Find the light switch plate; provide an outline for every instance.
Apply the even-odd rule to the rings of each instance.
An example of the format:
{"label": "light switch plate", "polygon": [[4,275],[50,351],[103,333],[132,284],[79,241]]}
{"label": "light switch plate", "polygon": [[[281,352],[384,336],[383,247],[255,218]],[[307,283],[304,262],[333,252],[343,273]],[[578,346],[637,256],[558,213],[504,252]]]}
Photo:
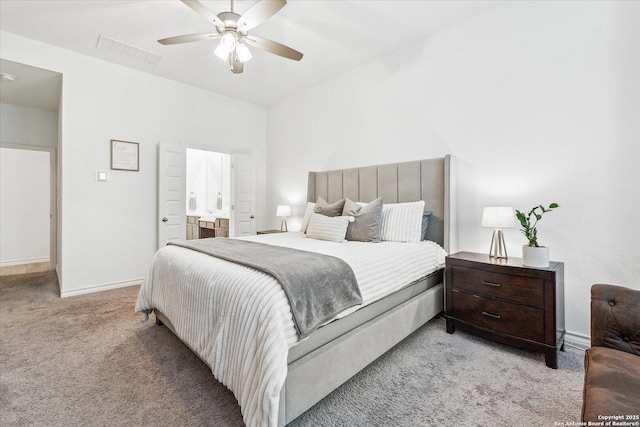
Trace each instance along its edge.
{"label": "light switch plate", "polygon": [[102,182],[106,182],[108,178],[107,173],[106,171],[97,171],[96,177],[97,181]]}

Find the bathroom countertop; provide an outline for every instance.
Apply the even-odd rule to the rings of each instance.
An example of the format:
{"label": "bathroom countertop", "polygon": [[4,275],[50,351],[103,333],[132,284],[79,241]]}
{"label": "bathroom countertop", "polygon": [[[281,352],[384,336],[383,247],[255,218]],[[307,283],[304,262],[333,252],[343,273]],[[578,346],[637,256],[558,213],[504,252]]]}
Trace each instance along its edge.
{"label": "bathroom countertop", "polygon": [[195,214],[191,214],[188,216],[199,216],[199,220],[204,221],[212,222],[219,218],[228,219],[229,219],[229,215],[219,214],[221,215],[211,214],[199,215]]}

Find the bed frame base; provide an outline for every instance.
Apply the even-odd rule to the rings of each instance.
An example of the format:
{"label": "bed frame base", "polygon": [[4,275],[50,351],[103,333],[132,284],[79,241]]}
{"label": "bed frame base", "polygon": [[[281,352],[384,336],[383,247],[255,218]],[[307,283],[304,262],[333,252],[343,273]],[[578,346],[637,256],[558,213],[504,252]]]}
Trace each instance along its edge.
{"label": "bed frame base", "polygon": [[442,311],[444,298],[443,285],[439,284],[425,292],[384,313],[355,329],[288,365],[287,379],[281,393],[279,415],[279,427],[288,424],[334,390]]}

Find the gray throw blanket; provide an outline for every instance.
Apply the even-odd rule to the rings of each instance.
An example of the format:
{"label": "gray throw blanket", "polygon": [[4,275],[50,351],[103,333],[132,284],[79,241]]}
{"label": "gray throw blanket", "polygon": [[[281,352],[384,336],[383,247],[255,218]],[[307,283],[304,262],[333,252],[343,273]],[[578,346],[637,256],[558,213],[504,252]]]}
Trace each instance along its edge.
{"label": "gray throw blanket", "polygon": [[362,303],[362,297],[353,271],[349,265],[339,258],[322,254],[243,240],[215,238],[188,241],[180,240],[170,241],[168,244],[187,248],[264,272],[275,278],[283,287],[290,304],[295,326],[300,340],[306,337],[325,322],[330,320],[345,309]]}

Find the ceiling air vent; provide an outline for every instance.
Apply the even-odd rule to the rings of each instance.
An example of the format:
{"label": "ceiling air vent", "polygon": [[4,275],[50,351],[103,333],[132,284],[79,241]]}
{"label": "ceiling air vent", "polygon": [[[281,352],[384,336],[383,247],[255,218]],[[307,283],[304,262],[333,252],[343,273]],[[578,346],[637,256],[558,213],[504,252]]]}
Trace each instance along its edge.
{"label": "ceiling air vent", "polygon": [[119,55],[123,57],[141,61],[153,65],[155,65],[163,58],[159,55],[121,42],[116,40],[100,35],[97,44],[96,48],[108,52]]}

